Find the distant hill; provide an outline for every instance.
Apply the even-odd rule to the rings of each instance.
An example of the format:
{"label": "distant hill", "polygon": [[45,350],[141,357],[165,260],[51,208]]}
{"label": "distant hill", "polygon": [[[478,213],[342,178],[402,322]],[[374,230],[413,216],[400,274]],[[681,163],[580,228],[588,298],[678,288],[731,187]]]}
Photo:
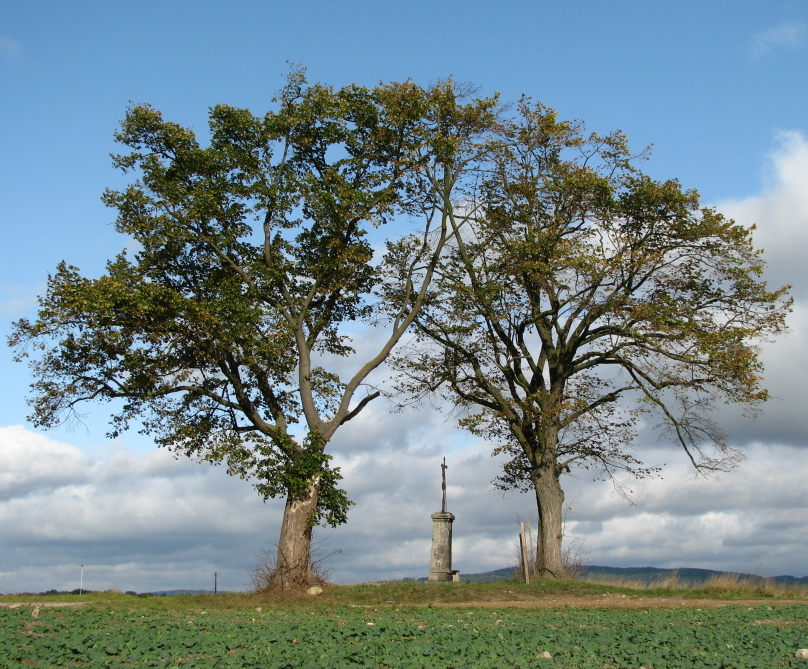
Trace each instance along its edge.
{"label": "distant hill", "polygon": [[[693,568],[665,569],[649,567],[639,567],[621,568],[592,565],[583,568],[582,578],[589,580],[624,580],[637,582],[646,585],[663,582],[675,576],[681,585],[692,587],[701,585],[713,578],[729,575],[747,579],[760,578],[754,575]],[[461,581],[466,582],[484,583],[513,580],[515,571],[513,567],[480,573],[466,574],[461,572]],[[800,577],[783,575],[765,578],[778,584],[789,585],[808,584],[808,576]]]}
{"label": "distant hill", "polygon": [[[191,594],[195,595],[200,594],[214,594],[214,591],[210,590],[196,590],[177,589],[173,590],[158,591],[142,594],[149,594],[159,596],[176,596],[186,594]],[[218,591],[221,593],[225,591]]]}
{"label": "distant hill", "polygon": [[462,582],[485,583],[515,580],[515,567],[510,567],[481,573],[470,574],[460,573]]}
{"label": "distant hill", "polygon": [[680,583],[691,587],[701,585],[713,578],[728,576],[736,576],[741,579],[761,579],[784,585],[808,584],[808,576],[798,577],[783,575],[763,578],[758,575],[693,568],[663,569],[649,567],[631,568],[618,568],[598,566],[584,567],[584,577],[590,580],[610,579],[614,578],[632,580],[648,585],[664,581],[675,576]]}
{"label": "distant hill", "polygon": [[[143,597],[154,596],[174,596],[186,594],[216,594],[211,590],[199,590],[178,589],[170,590],[147,592],[127,591],[123,594]],[[61,591],[53,589],[44,592],[4,593],[0,594],[17,594],[37,596],[60,595],[77,595],[82,594],[87,595],[99,592],[85,589],[75,589],[71,591]],[[223,591],[219,590],[217,594],[224,594],[230,591]]]}

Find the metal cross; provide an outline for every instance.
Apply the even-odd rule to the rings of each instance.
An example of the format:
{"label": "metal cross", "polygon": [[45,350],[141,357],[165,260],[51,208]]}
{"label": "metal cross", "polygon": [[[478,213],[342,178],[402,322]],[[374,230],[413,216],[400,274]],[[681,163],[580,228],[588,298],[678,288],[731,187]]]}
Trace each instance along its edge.
{"label": "metal cross", "polygon": [[441,465],[442,473],[442,504],[441,513],[446,513],[446,469],[448,468],[444,457]]}

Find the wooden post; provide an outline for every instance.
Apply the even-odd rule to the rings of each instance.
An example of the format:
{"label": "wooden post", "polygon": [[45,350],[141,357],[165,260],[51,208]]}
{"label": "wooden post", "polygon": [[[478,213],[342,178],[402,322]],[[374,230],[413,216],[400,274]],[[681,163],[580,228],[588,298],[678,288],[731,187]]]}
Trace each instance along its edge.
{"label": "wooden post", "polygon": [[526,546],[524,522],[520,522],[520,546],[523,569],[526,584],[530,584],[530,572]]}

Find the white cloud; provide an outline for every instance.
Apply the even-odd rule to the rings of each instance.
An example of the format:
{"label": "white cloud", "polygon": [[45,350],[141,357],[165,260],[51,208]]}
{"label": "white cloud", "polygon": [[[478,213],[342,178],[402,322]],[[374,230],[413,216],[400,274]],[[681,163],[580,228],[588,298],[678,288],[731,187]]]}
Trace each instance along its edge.
{"label": "white cloud", "polygon": [[803,45],[808,34],[805,24],[798,22],[785,22],[777,26],[758,34],[753,38],[752,47],[753,56],[758,59],[777,49],[794,49]]}
{"label": "white cloud", "polygon": [[746,226],[757,225],[754,235],[755,246],[763,249],[767,267],[765,278],[772,287],[792,285],[791,293],[795,299],[794,311],[787,319],[791,332],[774,342],[766,345],[761,356],[764,366],[764,384],[773,398],[764,406],[762,416],[754,422],[726,412],[722,420],[732,435],[741,442],[764,440],[776,443],[805,444],[808,433],[808,412],[804,411],[804,384],[803,371],[808,365],[808,264],[805,260],[805,250],[808,246],[808,138],[800,131],[780,131],[775,136],[774,147],[767,160],[761,192],[749,197],[719,202],[716,206],[718,210]]}
{"label": "white cloud", "polygon": [[23,54],[23,50],[19,42],[4,35],[0,35],[0,56],[7,60],[21,58]]}
{"label": "white cloud", "polygon": [[[283,505],[276,500],[264,505],[248,483],[228,477],[222,469],[178,459],[161,450],[133,453],[120,443],[90,455],[17,425],[0,430],[0,450],[4,467],[19,483],[6,489],[5,499],[0,502],[0,526],[4,528],[4,573],[0,574],[0,592],[76,587],[77,565],[85,564],[88,588],[115,587],[140,590],[201,587],[198,574],[219,571],[221,587],[243,588],[258,553],[276,542]],[[341,582],[424,575],[428,568],[432,513],[440,509],[440,455],[432,446],[393,440],[374,454],[361,450],[335,456],[347,475],[343,484],[355,502],[347,527],[317,530],[326,552],[342,549],[326,566],[334,569],[334,578]],[[488,445],[480,444],[449,456],[449,506],[458,513],[456,531],[459,561],[467,571],[501,567],[510,560],[508,543],[513,535],[516,515],[530,513],[520,496],[501,497],[488,484],[497,465],[488,456]]]}
{"label": "white cloud", "polygon": [[78,481],[86,481],[89,460],[80,450],[72,446],[53,441],[40,434],[32,432],[19,425],[4,427],[0,427],[0,499],[23,496],[43,488],[48,490]]}
{"label": "white cloud", "polygon": [[805,261],[805,249],[808,242],[808,140],[803,132],[791,130],[777,132],[774,139],[774,147],[768,158],[764,174],[764,185],[761,193],[745,198],[729,200],[717,203],[717,208],[726,215],[745,225],[757,225],[754,235],[756,245],[764,249],[768,266],[767,277],[773,285],[792,284],[795,288],[795,293],[806,297],[808,286],[808,265]]}
{"label": "white cloud", "polygon": [[223,583],[230,579],[230,589],[242,588],[247,580],[246,571],[262,547],[273,541],[281,507],[277,503],[263,504],[249,484],[229,477],[222,469],[178,459],[162,449],[134,454],[118,443],[106,451],[88,454],[20,426],[0,428],[0,458],[3,473],[0,522],[3,532],[5,574],[0,575],[0,591],[79,587],[71,581],[76,572],[71,565],[85,564],[94,581],[86,587],[105,588],[115,585],[125,589],[198,588],[199,570],[214,572],[219,564]]}
{"label": "white cloud", "polygon": [[808,463],[801,448],[758,443],[746,448],[747,458],[734,472],[715,478],[695,478],[683,455],[677,458],[670,452],[648,453],[651,458],[665,457],[669,463],[661,479],[632,482],[634,507],[614,495],[580,480],[568,482],[568,499],[573,501],[568,526],[569,535],[582,537],[587,551],[597,564],[620,566],[697,567],[774,575],[785,573],[801,576],[808,574],[808,523],[803,510],[808,491]]}
{"label": "white cloud", "polygon": [[[263,504],[248,483],[227,477],[222,469],[175,459],[162,450],[134,454],[121,445],[90,456],[20,427],[1,430],[4,464],[24,473],[26,481],[48,480],[48,485],[30,486],[0,502],[0,527],[4,528],[4,572],[0,574],[0,592],[78,587],[79,566],[85,564],[85,586],[92,589],[115,587],[132,590],[209,587],[213,572],[217,570],[221,589],[243,589],[257,555],[276,541],[283,507],[278,501]],[[808,521],[801,509],[808,492],[808,465],[799,448],[756,444],[750,447],[748,460],[737,471],[718,480],[695,480],[683,454],[660,448],[645,453],[649,461],[669,461],[663,479],[633,482],[635,507],[628,504],[606,483],[566,477],[569,538],[579,538],[590,563],[620,566],[691,566],[771,573],[808,574]],[[342,550],[324,563],[338,583],[427,575],[432,525],[430,515],[440,507],[440,453],[401,442],[395,447],[335,456],[346,475],[344,486],[355,503],[346,526],[316,530],[324,553]],[[448,455],[448,507],[454,514],[454,566],[467,574],[510,565],[519,520],[535,514],[535,498],[529,494],[499,494],[489,485],[499,466],[485,443],[472,443]],[[56,478],[50,459],[60,461],[66,474]]]}
{"label": "white cloud", "polygon": [[0,288],[3,294],[0,297],[0,315],[16,318],[34,310],[37,305],[37,296],[45,292],[46,286],[45,281],[33,286],[27,286],[4,284]]}

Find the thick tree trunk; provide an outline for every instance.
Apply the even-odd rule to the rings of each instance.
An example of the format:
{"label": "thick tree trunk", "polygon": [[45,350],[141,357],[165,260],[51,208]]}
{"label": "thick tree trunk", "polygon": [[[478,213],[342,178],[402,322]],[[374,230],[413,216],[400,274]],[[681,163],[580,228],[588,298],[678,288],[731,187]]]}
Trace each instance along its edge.
{"label": "thick tree trunk", "polygon": [[563,524],[563,510],[564,495],[553,462],[547,466],[541,467],[534,470],[531,475],[536,495],[538,511],[539,525],[538,559],[537,564],[539,574],[544,575],[548,574],[560,578],[566,576],[562,556]]}
{"label": "thick tree trunk", "polygon": [[319,480],[310,481],[305,493],[297,496],[289,495],[285,507],[281,531],[276,553],[275,570],[271,585],[285,590],[306,588],[317,582],[312,570],[311,551],[311,541],[318,496]]}

